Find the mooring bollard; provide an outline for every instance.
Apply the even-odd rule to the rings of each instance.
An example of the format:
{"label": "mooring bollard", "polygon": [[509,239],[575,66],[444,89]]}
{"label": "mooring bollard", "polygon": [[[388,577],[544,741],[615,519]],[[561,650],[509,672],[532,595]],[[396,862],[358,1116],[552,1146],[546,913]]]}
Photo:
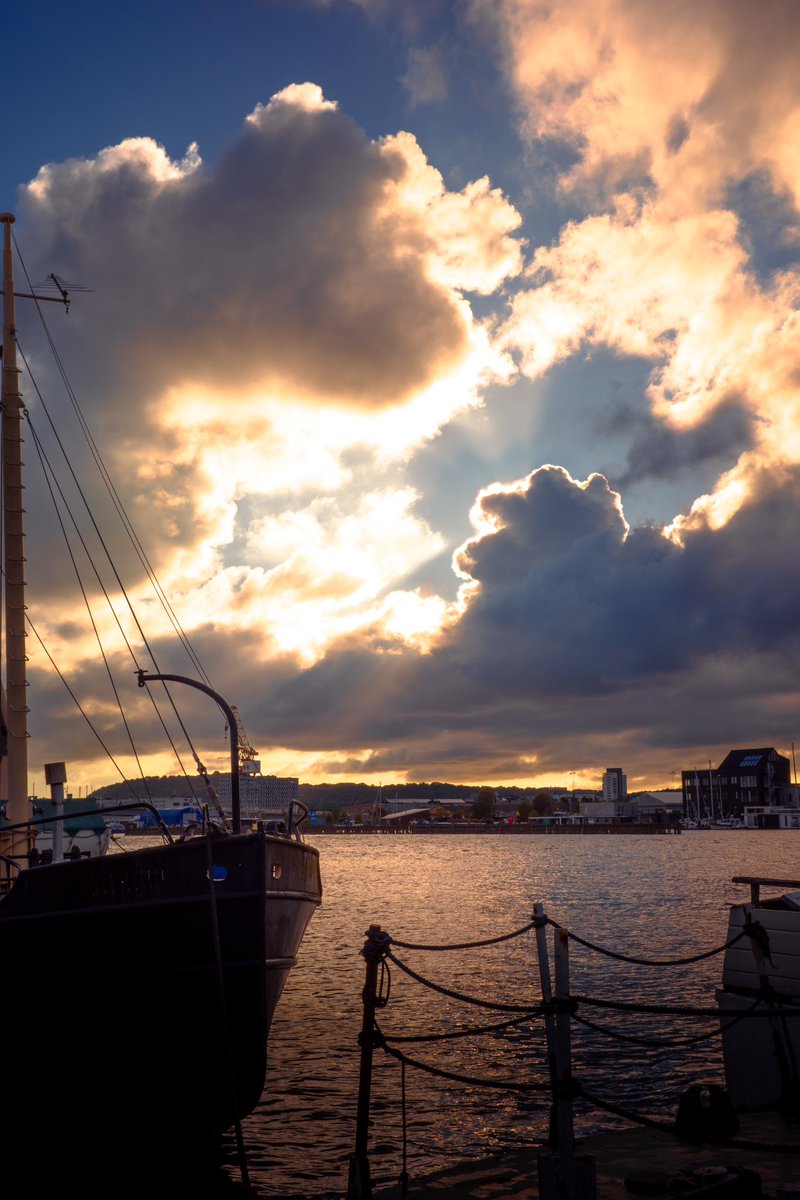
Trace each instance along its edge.
{"label": "mooring bollard", "polygon": [[358,1040],[361,1050],[356,1123],[355,1150],[350,1158],[348,1178],[347,1200],[371,1200],[372,1194],[369,1160],[367,1151],[372,1071],[373,1051],[377,1043],[375,1032],[375,1011],[381,1005],[377,995],[378,967],[383,960],[389,944],[389,936],[381,930],[380,925],[369,926],[361,953],[366,963],[365,983],[362,993],[363,1008],[362,1027]]}

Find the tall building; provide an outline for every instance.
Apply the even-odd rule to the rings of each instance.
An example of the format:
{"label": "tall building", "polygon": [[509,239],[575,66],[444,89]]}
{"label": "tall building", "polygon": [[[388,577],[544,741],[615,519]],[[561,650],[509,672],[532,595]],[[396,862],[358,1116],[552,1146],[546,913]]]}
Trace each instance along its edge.
{"label": "tall building", "polygon": [[602,784],[603,802],[612,803],[623,800],[627,797],[627,778],[621,768],[607,768],[603,775]]}
{"label": "tall building", "polygon": [[[259,816],[278,816],[286,811],[290,803],[299,799],[299,780],[294,778],[242,773],[239,778],[241,817],[248,819]],[[223,809],[230,814],[232,801],[231,794],[231,773],[213,775],[212,781],[216,789]]]}

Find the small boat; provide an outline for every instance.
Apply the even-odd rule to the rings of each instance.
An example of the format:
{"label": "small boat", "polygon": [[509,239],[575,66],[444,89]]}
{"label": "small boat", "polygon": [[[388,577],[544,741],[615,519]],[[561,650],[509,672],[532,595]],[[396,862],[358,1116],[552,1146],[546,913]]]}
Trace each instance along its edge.
{"label": "small boat", "polygon": [[[63,815],[58,819],[62,832],[61,845],[55,851],[61,857],[69,858],[92,857],[106,853],[109,847],[112,829],[101,813],[95,800],[75,800],[70,798],[63,801]],[[33,852],[35,864],[51,862],[57,841],[55,837],[54,806],[52,801],[32,796],[30,800],[31,818],[40,818],[47,822],[36,824],[36,842]],[[0,830],[8,823],[5,813],[5,805],[0,803]]]}
{"label": "small boat", "polygon": [[[67,799],[63,803],[63,854],[65,858],[93,857],[105,854],[109,847],[111,830],[94,800]],[[47,799],[33,798],[31,802],[34,817],[50,818],[50,822],[37,827],[35,850],[42,862],[52,861],[54,847],[53,802]]]}
{"label": "small boat", "polygon": [[[265,1082],[267,1041],[273,1014],[308,923],[322,896],[318,851],[304,841],[300,827],[306,811],[297,803],[284,814],[282,832],[242,829],[238,791],[238,747],[234,717],[225,699],[199,679],[139,669],[139,688],[153,681],[186,684],[213,698],[229,720],[233,801],[230,820],[207,809],[200,827],[175,835],[161,823],[163,842],[128,852],[67,856],[60,850],[43,856],[40,830],[86,814],[62,812],[65,765],[54,761],[45,768],[54,796],[47,812],[32,817],[28,797],[27,591],[23,570],[30,550],[23,533],[23,405],[18,381],[11,228],[14,216],[0,213],[3,230],[3,332],[2,459],[4,464],[2,542],[5,647],[0,745],[6,820],[0,832],[0,1028],[3,1032],[3,1086],[0,1095],[0,1122],[7,1145],[20,1151],[17,1166],[29,1165],[39,1186],[50,1164],[62,1189],[74,1162],[80,1188],[88,1165],[124,1137],[126,1150],[119,1169],[147,1154],[148,1135],[182,1155],[238,1124],[259,1102]],[[111,1053],[97,1032],[110,1025],[135,1031],[135,1043],[125,1054]],[[130,1130],[137,1130],[135,1148],[130,1152]]]}
{"label": "small boat", "polygon": [[[727,940],[740,939],[725,951],[721,986],[717,991],[717,1001],[721,1014],[723,1054],[727,1089],[735,1110],[752,1111],[774,1108],[797,1108],[800,1090],[800,882],[752,876],[736,876],[732,882],[750,887],[750,900],[730,906]],[[762,896],[762,889],[779,890],[777,895]],[[750,1011],[761,1015],[748,1017]]]}

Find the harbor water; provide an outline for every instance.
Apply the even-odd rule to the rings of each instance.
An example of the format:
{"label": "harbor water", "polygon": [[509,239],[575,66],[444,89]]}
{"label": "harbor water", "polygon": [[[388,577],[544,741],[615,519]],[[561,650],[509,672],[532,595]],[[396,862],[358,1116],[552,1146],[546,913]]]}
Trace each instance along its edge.
{"label": "harbor water", "polygon": [[[722,945],[726,938],[728,905],[749,899],[749,890],[730,881],[735,874],[800,879],[800,832],[708,830],[671,837],[506,837],[491,835],[308,836],[321,850],[324,902],[313,918],[272,1025],[266,1091],[243,1130],[251,1183],[262,1196],[342,1196],[354,1139],[364,961],[360,955],[368,925],[376,923],[401,942],[448,944],[492,938],[528,924],[537,901],[552,919],[582,938],[632,957],[681,958]],[[454,1040],[397,1046],[414,1059],[483,1083],[458,1083],[406,1069],[407,1168],[413,1177],[457,1161],[542,1141],[548,1122],[548,1094],[487,1088],[483,1082],[547,1083],[544,1025],[537,1017],[517,1026]],[[596,1097],[647,1115],[672,1120],[683,1091],[692,1083],[724,1082],[715,1021],[608,1011],[581,1003],[577,1016],[606,1032],[573,1021],[573,1072]],[[575,995],[636,1003],[711,1006],[721,974],[721,955],[684,967],[644,967],[605,957],[570,943],[570,991]],[[437,953],[396,949],[397,957],[437,985],[488,1001],[534,1006],[540,990],[534,933],[482,949]],[[515,1014],[474,1007],[421,985],[390,965],[391,992],[378,1020],[387,1037],[427,1034],[504,1024]],[[395,1060],[376,1050],[369,1152],[374,1186],[395,1182],[402,1167],[401,1069]],[[620,1118],[577,1101],[577,1131],[624,1127]],[[231,1150],[230,1177],[237,1174]]]}

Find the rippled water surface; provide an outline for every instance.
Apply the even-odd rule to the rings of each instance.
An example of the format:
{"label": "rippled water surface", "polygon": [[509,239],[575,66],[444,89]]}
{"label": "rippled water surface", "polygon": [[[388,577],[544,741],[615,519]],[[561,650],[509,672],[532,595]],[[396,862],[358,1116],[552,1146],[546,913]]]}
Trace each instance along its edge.
{"label": "rippled water surface", "polygon": [[[703,831],[676,836],[330,835],[308,837],[320,849],[324,899],[309,928],[277,1012],[270,1038],[268,1080],[261,1104],[243,1127],[252,1182],[264,1196],[343,1194],[354,1137],[364,963],[360,953],[368,924],[377,922],[396,939],[420,943],[452,943],[492,937],[527,925],[538,900],[552,918],[582,937],[636,957],[680,957],[718,946],[726,939],[728,904],[748,898],[748,889],[730,883],[734,874],[800,878],[800,833],[792,831]],[[547,1132],[547,1097],[442,1081],[410,1068],[407,1072],[408,1169],[413,1175],[508,1145],[537,1141]],[[600,1097],[650,1114],[672,1117],[682,1091],[692,1082],[722,1080],[718,1038],[679,1047],[642,1048],[573,1024],[574,1073]],[[503,1003],[534,1004],[540,991],[533,933],[487,949],[438,954],[396,950],[414,970],[452,990]],[[620,1000],[712,1005],[722,966],[719,956],[686,968],[646,968],[612,961],[570,944],[571,992]],[[402,1046],[408,1055],[448,1070],[485,1079],[546,1082],[544,1030],[538,1019],[516,1028],[449,1042]],[[430,1033],[503,1022],[510,1014],[478,1009],[424,988],[392,967],[390,1000],[380,1019],[387,1036]],[[375,1057],[370,1155],[374,1183],[395,1181],[401,1168],[400,1067],[379,1049]],[[609,1013],[582,1006],[579,1014],[619,1032],[661,1039],[690,1037],[713,1029],[713,1023]],[[579,1103],[578,1128],[618,1124],[618,1119]]]}

